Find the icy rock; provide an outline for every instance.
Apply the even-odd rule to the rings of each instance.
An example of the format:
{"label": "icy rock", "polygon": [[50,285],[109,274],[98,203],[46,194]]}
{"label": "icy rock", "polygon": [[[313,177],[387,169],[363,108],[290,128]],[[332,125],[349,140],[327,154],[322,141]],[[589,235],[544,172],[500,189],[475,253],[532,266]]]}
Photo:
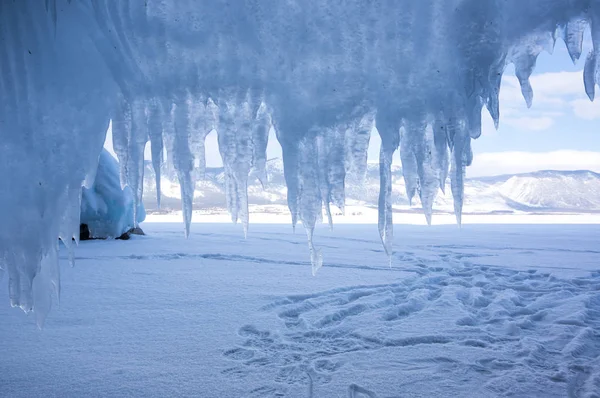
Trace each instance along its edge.
{"label": "icy rock", "polygon": [[[81,204],[81,216],[76,218],[79,222],[76,231],[79,236],[79,223],[87,226],[90,238],[117,238],[133,228],[145,219],[145,213],[143,204],[137,204],[138,210],[134,212],[135,201],[131,189],[127,186],[121,190],[119,175],[119,164],[108,151],[103,150],[100,156],[95,182],[91,189],[83,188]],[[69,241],[73,234],[67,239],[63,239],[63,242]]]}

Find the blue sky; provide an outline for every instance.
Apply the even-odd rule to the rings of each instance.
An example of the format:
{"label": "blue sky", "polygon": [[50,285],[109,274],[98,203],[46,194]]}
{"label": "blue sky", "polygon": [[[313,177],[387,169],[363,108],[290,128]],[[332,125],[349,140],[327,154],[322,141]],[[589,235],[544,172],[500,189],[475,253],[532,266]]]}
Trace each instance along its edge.
{"label": "blue sky", "polygon": [[[589,101],[584,90],[582,73],[585,59],[591,47],[590,37],[586,37],[581,59],[574,65],[569,56],[563,41],[559,39],[552,55],[545,52],[540,55],[531,82],[534,92],[533,106],[528,109],[522,96],[512,65],[508,67],[503,78],[500,95],[500,108],[501,116],[499,129],[495,130],[491,118],[485,108],[482,117],[483,132],[481,137],[472,143],[475,156],[473,164],[467,171],[468,176],[493,175],[535,171],[545,169],[566,170],[587,169],[600,172],[600,99],[593,103]],[[213,167],[221,165],[216,136],[214,132],[207,137],[206,148],[207,165]],[[380,142],[376,132],[372,138],[369,150],[369,161],[377,161]],[[282,152],[273,134],[269,139],[268,157],[280,157]],[[112,147],[110,133],[105,146]],[[399,164],[399,156],[395,155],[394,162]]]}

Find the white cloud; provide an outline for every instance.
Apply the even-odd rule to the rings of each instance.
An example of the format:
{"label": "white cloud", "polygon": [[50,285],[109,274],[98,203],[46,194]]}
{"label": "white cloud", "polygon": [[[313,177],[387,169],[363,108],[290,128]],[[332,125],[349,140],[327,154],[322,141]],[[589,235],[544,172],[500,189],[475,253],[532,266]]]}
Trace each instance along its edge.
{"label": "white cloud", "polygon": [[590,120],[594,120],[600,118],[600,101],[592,102],[587,99],[581,99],[573,100],[570,104],[576,116],[583,119]]}
{"label": "white cloud", "polygon": [[554,125],[557,118],[567,115],[573,117],[588,120],[600,119],[600,103],[590,103],[585,93],[582,72],[565,72],[545,73],[534,75],[529,79],[534,93],[532,109],[527,109],[518,80],[514,75],[504,75],[500,94],[501,114],[501,123],[513,128],[534,131],[546,130]]}
{"label": "white cloud", "polygon": [[554,119],[548,116],[537,117],[533,117],[523,116],[525,117],[512,118],[508,117],[503,119],[503,122],[508,125],[522,130],[537,131],[541,131],[546,130],[554,125]]}
{"label": "white cloud", "polygon": [[475,154],[474,160],[472,166],[467,169],[467,175],[472,177],[481,176],[488,176],[506,174],[524,173],[542,170],[588,170],[600,172],[600,152],[568,150],[561,150],[550,152],[495,152]]}

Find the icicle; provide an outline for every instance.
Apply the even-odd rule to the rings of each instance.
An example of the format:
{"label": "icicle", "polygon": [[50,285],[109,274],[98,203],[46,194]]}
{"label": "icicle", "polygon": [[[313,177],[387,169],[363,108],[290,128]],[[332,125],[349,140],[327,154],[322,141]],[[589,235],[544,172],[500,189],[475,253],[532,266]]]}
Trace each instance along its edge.
{"label": "icicle", "polygon": [[[481,129],[482,105],[480,97],[475,97],[470,99],[467,103],[467,121],[467,127],[470,137],[475,139],[481,136]],[[499,119],[495,119],[494,122],[496,128],[498,128]],[[499,117],[499,114],[496,116]]]}
{"label": "icicle", "polygon": [[600,72],[598,54],[600,51],[600,4],[597,2],[593,2],[590,8],[591,20],[591,34],[593,47],[588,56],[584,68],[584,84],[586,93],[592,102],[593,100],[594,102],[595,96],[596,85],[600,83]]}
{"label": "icicle", "polygon": [[567,23],[563,30],[563,39],[565,43],[570,56],[574,64],[578,61],[581,55],[584,36],[585,31],[589,23],[584,19],[576,19]]}
{"label": "icicle", "polygon": [[439,188],[440,176],[440,171],[437,166],[440,162],[435,159],[435,151],[433,131],[433,127],[429,124],[423,133],[423,149],[416,154],[420,184],[420,198],[423,210],[425,214],[428,225],[431,225],[433,210],[433,205]]}
{"label": "icicle", "polygon": [[148,125],[147,104],[145,99],[136,99],[131,103],[132,115],[132,121],[129,139],[128,164],[127,168],[128,174],[128,184],[131,188],[133,193],[134,203],[133,213],[134,217],[134,226],[138,227],[138,211],[140,203],[142,203],[143,193],[144,161],[144,153],[145,147],[148,141]]}
{"label": "icicle", "polygon": [[450,125],[445,125],[443,121],[439,119],[437,119],[433,127],[433,138],[437,168],[439,173],[439,187],[445,195],[445,186],[449,169],[448,144],[448,137],[447,128],[450,128]]}
{"label": "icicle", "polygon": [[69,264],[74,267],[74,255],[73,238],[78,245],[80,236],[80,225],[81,203],[82,187],[78,184],[72,184],[67,188],[64,213],[61,220],[59,232],[59,237],[68,251]]}
{"label": "icicle", "polygon": [[244,238],[247,238],[249,226],[249,216],[248,193],[248,171],[244,170],[243,172],[238,171],[235,175],[238,204],[239,212],[244,234]]}
{"label": "icicle", "polygon": [[291,214],[292,226],[294,233],[297,224],[299,212],[299,197],[300,193],[299,186],[299,148],[297,143],[286,142],[280,139],[282,150],[284,170],[284,176],[287,188],[287,203]]}
{"label": "icicle", "polygon": [[162,113],[161,104],[158,99],[155,98],[149,101],[148,114],[148,132],[151,145],[152,163],[155,174],[155,181],[157,206],[160,210],[161,204],[161,169],[163,162],[163,132],[162,121],[163,117]]}
{"label": "icicle", "polygon": [[334,204],[344,215],[345,212],[345,181],[346,177],[345,160],[346,152],[344,146],[345,140],[344,136],[347,131],[345,127],[337,127],[332,130],[332,135],[328,140],[327,170],[328,192],[328,198],[329,202]]}
{"label": "icicle", "polygon": [[400,150],[403,169],[403,173],[410,201],[415,192],[418,191],[425,216],[428,224],[431,225],[432,209],[439,185],[439,172],[434,161],[433,150],[434,152],[434,140],[432,128],[426,126],[424,121],[414,121],[406,120],[400,142]]}
{"label": "icicle", "polygon": [[467,160],[468,153],[470,150],[470,138],[466,130],[462,127],[458,127],[454,139],[452,150],[451,182],[451,186],[454,202],[454,209],[457,222],[459,226],[462,225],[462,212],[464,197],[464,184],[465,172],[468,161]]}
{"label": "icicle", "polygon": [[307,233],[313,276],[321,268],[323,260],[320,250],[316,249],[313,241],[314,229],[317,222],[322,216],[322,199],[319,187],[319,179],[318,162],[314,155],[317,153],[317,140],[314,132],[309,132],[309,134],[301,139],[299,143],[299,190],[301,193],[299,199],[299,217]]}
{"label": "icicle", "polygon": [[361,183],[364,179],[367,168],[368,149],[371,135],[375,122],[375,115],[373,111],[365,115],[356,123],[351,124],[347,129],[344,136],[345,146],[345,164],[346,174],[352,180]]}
{"label": "icicle", "polygon": [[[494,122],[495,129],[498,129],[500,116],[499,105],[499,96],[502,77],[505,67],[505,58],[502,57],[491,67],[488,73],[488,81],[486,106]],[[478,101],[475,101],[473,113],[471,118],[479,120],[479,126],[481,123],[481,108],[478,103]],[[477,129],[470,129],[471,138],[477,139],[481,134],[481,128]]]}
{"label": "icicle", "polygon": [[400,149],[400,156],[402,164],[402,171],[405,183],[406,193],[410,206],[412,206],[412,200],[414,196],[420,189],[419,182],[419,178],[417,170],[417,160],[415,156],[415,152],[413,148],[415,144],[412,140],[421,132],[411,132],[411,127],[406,125],[401,128]]}
{"label": "icicle", "polygon": [[13,250],[5,260],[8,266],[9,284],[9,297],[11,306],[20,308],[25,312],[29,312],[33,310],[34,300],[32,286],[33,281],[38,271],[38,268],[41,261],[41,253],[37,252],[24,252],[20,250]]}
{"label": "icicle", "polygon": [[585,63],[583,75],[585,91],[588,97],[593,102],[595,98],[596,72],[596,64],[597,66],[596,54],[593,49],[588,55]]}
{"label": "icicle", "polygon": [[330,205],[330,186],[328,178],[328,169],[329,165],[328,160],[328,145],[324,142],[333,138],[333,134],[329,131],[321,131],[316,133],[316,149],[318,181],[318,187],[321,200],[324,206],[330,230],[333,230],[333,223]]}
{"label": "icicle", "polygon": [[56,243],[49,247],[48,252],[41,258],[41,265],[39,270],[33,279],[32,283],[33,293],[33,305],[32,309],[35,314],[37,326],[41,329],[43,327],[45,320],[51,309],[53,295],[59,299],[60,295],[60,272],[58,256],[58,244]]}
{"label": "icicle", "polygon": [[344,211],[345,203],[345,192],[344,184],[345,178],[344,155],[345,157],[343,131],[340,127],[319,132],[316,136],[316,142],[318,169],[319,187],[323,204],[324,204],[330,230],[333,230],[333,223],[330,203],[332,203],[342,211]]}
{"label": "icicle", "polygon": [[532,107],[533,95],[533,90],[530,83],[529,79],[534,69],[536,64],[537,54],[532,54],[524,52],[517,57],[513,60],[515,68],[515,72],[520,84],[521,88],[521,92],[528,108]]}
{"label": "icicle", "polygon": [[380,166],[380,190],[378,204],[378,226],[381,239],[391,267],[393,251],[393,220],[392,197],[392,175],[391,168],[393,155],[399,145],[400,137],[400,121],[394,118],[390,119],[388,114],[378,111],[376,121],[376,126],[381,138],[380,158],[379,162]]}
{"label": "icicle", "polygon": [[170,122],[165,125],[165,133],[172,135],[172,139],[167,140],[168,149],[180,183],[183,213],[183,217],[185,225],[185,236],[189,237],[193,208],[193,202],[195,187],[195,182],[192,175],[194,164],[193,156],[190,151],[189,140],[189,133],[190,129],[189,120],[189,105],[186,97],[181,97],[176,99],[177,102],[171,107],[171,112]]}
{"label": "icicle", "polygon": [[260,103],[248,93],[245,97],[233,96],[229,99],[219,101],[219,125],[218,136],[219,150],[225,167],[226,191],[228,207],[234,224],[240,216],[245,236],[247,235],[249,221],[248,198],[247,188],[249,175],[253,162],[253,154],[255,149],[253,143],[253,134]]}
{"label": "icicle", "polygon": [[190,98],[190,116],[191,120],[190,143],[190,148],[195,160],[196,171],[197,178],[204,179],[205,177],[206,164],[205,143],[206,138],[211,131],[218,131],[218,109],[211,99],[205,100],[202,98]]}
{"label": "icicle", "polygon": [[522,94],[526,102],[528,108],[532,106],[533,96],[533,91],[529,79],[535,68],[538,56],[544,50],[551,52],[554,45],[555,39],[555,35],[547,33],[535,34],[531,35],[525,39],[525,44],[518,44],[513,48],[507,58],[514,63],[516,75],[520,84]]}
{"label": "icicle", "polygon": [[307,234],[308,243],[310,254],[312,274],[314,277],[323,264],[323,260],[321,250],[316,248],[313,243],[314,225],[310,226],[311,225],[305,225],[305,229]]}
{"label": "icicle", "polygon": [[267,185],[266,158],[266,153],[268,142],[269,132],[272,126],[271,117],[266,106],[263,101],[258,109],[252,133],[253,153],[253,161],[251,173],[257,177],[264,189]]}
{"label": "icicle", "polygon": [[128,183],[129,177],[128,173],[129,157],[129,135],[132,127],[131,114],[131,108],[129,103],[121,94],[118,98],[116,107],[111,124],[112,128],[113,149],[119,161],[120,166],[121,186],[122,190]]}

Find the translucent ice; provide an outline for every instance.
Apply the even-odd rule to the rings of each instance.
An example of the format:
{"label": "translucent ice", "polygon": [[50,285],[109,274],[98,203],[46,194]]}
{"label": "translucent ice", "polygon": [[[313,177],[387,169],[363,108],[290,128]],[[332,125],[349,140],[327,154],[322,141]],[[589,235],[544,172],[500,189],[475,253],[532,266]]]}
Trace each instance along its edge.
{"label": "translucent ice", "polygon": [[135,203],[141,202],[145,146],[150,139],[158,188],[163,159],[176,171],[181,183],[185,226],[189,234],[196,180],[202,177],[204,166],[204,139],[209,132],[216,129],[227,173],[228,205],[234,219],[241,218],[247,229],[248,215],[246,183],[250,172],[265,183],[265,142],[272,125],[282,146],[289,207],[294,227],[300,219],[309,233],[313,266],[321,264],[313,244],[314,226],[331,203],[343,209],[346,175],[363,174],[366,149],[373,120],[382,139],[379,229],[387,255],[392,254],[391,160],[399,145],[410,198],[418,193],[429,221],[432,198],[450,175],[457,219],[460,224],[465,170],[472,160],[471,141],[481,135],[481,109],[485,106],[498,126],[501,81],[506,65],[513,62],[527,106],[534,100],[529,79],[541,50],[552,51],[556,37],[562,37],[573,61],[580,57],[584,30],[590,26],[593,48],[587,56],[583,76],[586,94],[593,100],[600,77],[600,2],[587,0],[400,0],[393,2],[306,0],[302,2],[273,0],[241,0],[233,6],[229,0],[46,0],[0,1],[0,174],[8,180],[0,186],[0,217],[5,225],[0,235],[0,266],[7,273],[12,304],[46,313],[46,295],[31,294],[34,278],[36,291],[50,285],[58,236],[66,242],[73,233],[75,193],[86,179],[90,185],[108,125],[112,119],[114,147],[121,163],[121,188],[130,189]]}

